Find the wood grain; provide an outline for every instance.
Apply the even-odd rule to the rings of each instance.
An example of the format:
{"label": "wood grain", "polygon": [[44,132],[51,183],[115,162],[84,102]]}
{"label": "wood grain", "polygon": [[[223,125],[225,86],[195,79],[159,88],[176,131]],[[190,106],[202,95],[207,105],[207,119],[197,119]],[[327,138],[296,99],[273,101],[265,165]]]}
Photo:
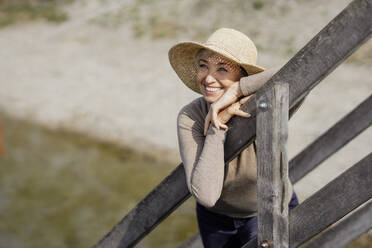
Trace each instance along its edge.
{"label": "wood grain", "polygon": [[[291,109],[299,101],[326,76],[330,73],[355,50],[368,40],[372,32],[372,20],[370,13],[372,13],[372,0],[354,0],[335,18],[322,30],[283,67],[258,93],[268,87],[272,87],[273,83],[282,81],[289,83],[289,104]],[[183,202],[189,195],[186,185],[183,167],[180,165],[126,216],[98,243],[93,247],[100,248],[132,247],[137,243],[149,232]],[[229,122],[229,130],[225,143],[225,161],[229,162],[255,139],[256,132],[255,99],[251,99],[241,108],[253,115],[253,118],[247,119],[236,117]]]}
{"label": "wood grain", "polygon": [[[346,215],[362,204],[366,202],[372,198],[372,176],[372,152],[370,154],[350,168],[313,195],[304,202],[291,210],[289,216],[290,238],[290,247],[297,247]],[[257,239],[253,239],[242,247],[247,248],[257,248]]]}
{"label": "wood grain", "polygon": [[372,95],[371,95],[348,114],[313,142],[297,155],[290,161],[290,178],[293,184],[295,183],[329,157],[366,129],[371,126],[372,122]]}
{"label": "wood grain", "polygon": [[335,248],[344,247],[351,242],[372,228],[372,200],[365,205],[355,211],[349,216],[344,219],[320,235],[310,242],[306,244],[307,248],[317,247],[322,248]]}
{"label": "wood grain", "polygon": [[269,88],[257,98],[257,153],[258,163],[257,167],[258,223],[258,242],[259,244],[268,239],[272,248],[284,248],[289,247],[288,207],[289,200],[288,194],[288,168],[287,149],[288,127],[288,98],[289,86],[285,83],[276,83],[273,88]]}

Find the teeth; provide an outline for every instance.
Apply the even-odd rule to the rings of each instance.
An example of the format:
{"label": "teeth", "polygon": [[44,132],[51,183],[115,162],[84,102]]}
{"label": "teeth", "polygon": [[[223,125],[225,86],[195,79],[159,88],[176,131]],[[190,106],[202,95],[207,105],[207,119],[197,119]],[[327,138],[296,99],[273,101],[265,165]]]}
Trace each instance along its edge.
{"label": "teeth", "polygon": [[215,92],[220,90],[221,88],[207,87],[206,88],[207,91]]}

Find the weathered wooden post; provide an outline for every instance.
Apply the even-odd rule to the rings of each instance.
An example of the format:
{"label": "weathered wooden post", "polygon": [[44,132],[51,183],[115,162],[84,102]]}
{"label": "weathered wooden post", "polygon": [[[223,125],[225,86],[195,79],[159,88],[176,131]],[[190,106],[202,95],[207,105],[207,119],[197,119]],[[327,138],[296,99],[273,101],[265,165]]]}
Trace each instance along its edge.
{"label": "weathered wooden post", "polygon": [[287,144],[288,130],[289,88],[287,83],[278,82],[257,96],[257,149],[258,163],[257,167],[258,205],[258,246],[264,248],[289,248],[288,203],[291,196],[288,187],[288,164],[286,142]]}

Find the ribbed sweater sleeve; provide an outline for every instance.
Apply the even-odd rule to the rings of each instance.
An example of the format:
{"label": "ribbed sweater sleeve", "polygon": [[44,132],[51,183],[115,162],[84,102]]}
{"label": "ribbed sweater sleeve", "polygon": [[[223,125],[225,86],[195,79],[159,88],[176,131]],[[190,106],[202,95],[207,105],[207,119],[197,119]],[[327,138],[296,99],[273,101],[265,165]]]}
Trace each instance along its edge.
{"label": "ribbed sweater sleeve", "polygon": [[[268,69],[260,73],[255,74],[250,76],[241,78],[240,81],[240,87],[243,94],[245,96],[251,95],[261,88],[267,81],[279,71],[279,67],[275,68]],[[289,114],[289,119],[290,119],[303,103],[307,95],[307,93],[299,102],[295,104],[293,108],[290,109]]]}
{"label": "ribbed sweater sleeve", "polygon": [[212,125],[210,126],[206,136],[203,135],[203,125],[205,115],[197,107],[195,101],[188,105],[181,110],[178,116],[177,123],[177,129],[180,153],[185,171],[187,185],[190,192],[199,203],[207,207],[213,207],[220,197],[223,186],[224,176],[224,143],[226,131],[222,130],[218,130]]}
{"label": "ribbed sweater sleeve", "polygon": [[274,74],[278,72],[279,68],[272,68],[264,71],[260,73],[254,74],[247,77],[244,77],[240,79],[240,87],[244,96],[247,96],[254,93],[255,92],[265,84]]}

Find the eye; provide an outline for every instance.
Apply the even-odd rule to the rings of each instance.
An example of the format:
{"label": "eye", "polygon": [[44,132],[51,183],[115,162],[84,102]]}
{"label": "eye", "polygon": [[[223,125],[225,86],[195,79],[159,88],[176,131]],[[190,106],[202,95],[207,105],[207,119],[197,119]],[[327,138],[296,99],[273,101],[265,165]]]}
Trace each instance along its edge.
{"label": "eye", "polygon": [[220,67],[219,66],[218,71],[227,72],[229,71],[224,67]]}
{"label": "eye", "polygon": [[206,64],[201,63],[200,65],[199,63],[199,68],[208,68]]}

